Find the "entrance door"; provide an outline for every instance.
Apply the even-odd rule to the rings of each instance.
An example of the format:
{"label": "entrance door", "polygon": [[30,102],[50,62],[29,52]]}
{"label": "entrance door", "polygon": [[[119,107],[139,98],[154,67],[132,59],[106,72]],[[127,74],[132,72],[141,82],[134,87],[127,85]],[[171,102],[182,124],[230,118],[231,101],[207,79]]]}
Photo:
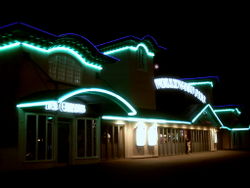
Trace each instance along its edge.
{"label": "entrance door", "polygon": [[102,125],[101,134],[102,140],[101,147],[102,145],[101,151],[101,155],[102,159],[111,159],[124,158],[125,156],[125,154],[124,149],[125,151],[124,144],[124,127],[110,124],[104,124]]}
{"label": "entrance door", "polygon": [[58,124],[57,147],[57,161],[60,163],[69,163],[70,149],[70,128],[72,124],[72,119],[66,118],[58,118]]}

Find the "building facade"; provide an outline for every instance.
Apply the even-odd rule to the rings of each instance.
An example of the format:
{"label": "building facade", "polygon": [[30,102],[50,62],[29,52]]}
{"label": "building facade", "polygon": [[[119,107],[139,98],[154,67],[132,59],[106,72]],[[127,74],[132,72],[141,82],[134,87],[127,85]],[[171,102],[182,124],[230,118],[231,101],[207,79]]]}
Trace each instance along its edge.
{"label": "building facade", "polygon": [[[156,157],[183,154],[190,152],[215,151],[219,149],[233,149],[239,146],[239,139],[232,142],[232,138],[240,137],[236,132],[244,132],[246,138],[250,128],[234,128],[234,124],[229,127],[222,122],[224,112],[238,115],[238,108],[224,108],[216,109],[211,104],[211,97],[203,94],[202,87],[209,88],[214,83],[211,81],[197,80],[190,82],[185,80],[170,78],[166,78],[157,85],[154,73],[154,55],[162,49],[151,35],[140,38],[132,36],[122,38],[99,45],[95,45],[82,36],[73,33],[58,35],[52,34],[24,23],[13,23],[0,28],[0,63],[3,104],[1,110],[2,126],[0,139],[1,169],[44,168],[70,164],[72,165],[85,163],[103,159],[134,158]],[[168,104],[164,98],[168,92],[174,92],[181,93],[179,100],[183,97],[187,100],[195,101],[195,105],[189,105],[189,113],[179,117],[167,112]]]}

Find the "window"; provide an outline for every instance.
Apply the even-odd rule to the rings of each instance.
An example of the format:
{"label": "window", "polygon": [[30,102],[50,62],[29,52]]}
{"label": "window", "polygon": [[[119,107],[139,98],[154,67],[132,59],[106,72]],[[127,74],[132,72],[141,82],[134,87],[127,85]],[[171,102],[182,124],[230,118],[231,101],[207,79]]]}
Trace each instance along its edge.
{"label": "window", "polygon": [[60,81],[75,84],[80,84],[81,82],[81,67],[77,61],[73,58],[70,56],[62,54],[55,54],[57,55],[52,55],[49,59],[49,75],[54,79],[58,81]]}
{"label": "window", "polygon": [[91,157],[95,157],[96,155],[96,138],[97,140],[96,131],[96,125],[97,121],[94,119],[78,119],[77,122],[77,156],[82,158]]}
{"label": "window", "polygon": [[143,71],[147,71],[147,56],[143,47],[139,47],[138,52],[138,60],[137,69]]}
{"label": "window", "polygon": [[52,140],[54,119],[52,116],[40,115],[27,115],[26,118],[26,149],[25,160],[51,160],[52,158],[52,144],[53,146]]}

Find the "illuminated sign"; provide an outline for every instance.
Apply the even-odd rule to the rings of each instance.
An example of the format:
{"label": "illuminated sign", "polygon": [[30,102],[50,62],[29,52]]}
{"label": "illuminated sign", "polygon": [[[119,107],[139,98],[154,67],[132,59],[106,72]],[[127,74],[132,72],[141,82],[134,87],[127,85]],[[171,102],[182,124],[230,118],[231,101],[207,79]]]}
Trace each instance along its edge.
{"label": "illuminated sign", "polygon": [[136,145],[139,146],[144,146],[146,143],[146,127],[144,123],[143,122],[139,122],[135,125],[137,126],[136,131]]}
{"label": "illuminated sign", "polygon": [[59,103],[55,101],[53,102],[51,102],[45,105],[45,109],[47,110],[58,111],[58,110],[62,112],[73,113],[85,113],[86,111],[86,106],[81,104],[74,104],[76,103],[63,102]]}
{"label": "illuminated sign", "polygon": [[157,124],[154,124],[147,129],[147,126],[142,122],[138,122],[136,125],[136,145],[139,146],[144,146],[146,145],[146,141],[148,141],[148,145],[150,146],[154,146],[157,145],[158,141],[158,137]]}
{"label": "illuminated sign", "polygon": [[191,85],[187,83],[177,79],[169,78],[158,78],[153,80],[157,89],[176,89],[184,91],[194,96],[203,103],[206,103],[206,99],[205,95]]}
{"label": "illuminated sign", "polygon": [[149,146],[153,146],[157,145],[158,141],[158,137],[157,124],[153,124],[150,128],[149,126],[148,133],[148,144]]}

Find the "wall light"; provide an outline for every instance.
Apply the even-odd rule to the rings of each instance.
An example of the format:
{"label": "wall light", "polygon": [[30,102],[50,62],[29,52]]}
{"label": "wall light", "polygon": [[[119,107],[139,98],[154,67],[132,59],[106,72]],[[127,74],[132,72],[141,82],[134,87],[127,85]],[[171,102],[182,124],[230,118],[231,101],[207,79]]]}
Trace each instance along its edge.
{"label": "wall light", "polygon": [[149,146],[153,146],[157,145],[158,141],[158,135],[157,126],[158,128],[157,124],[153,124],[150,128],[149,126],[148,133],[148,144]]}
{"label": "wall light", "polygon": [[147,131],[145,130],[147,130],[145,124],[142,122],[138,122],[136,125],[136,145],[139,146],[145,146],[146,142],[146,135]]}

